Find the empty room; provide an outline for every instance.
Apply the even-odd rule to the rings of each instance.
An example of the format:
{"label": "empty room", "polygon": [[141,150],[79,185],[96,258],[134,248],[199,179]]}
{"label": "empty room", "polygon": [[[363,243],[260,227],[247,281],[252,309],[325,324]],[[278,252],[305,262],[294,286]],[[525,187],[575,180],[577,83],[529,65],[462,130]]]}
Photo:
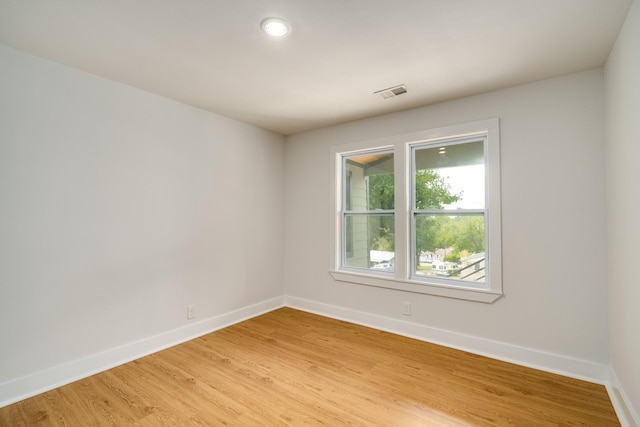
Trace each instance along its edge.
{"label": "empty room", "polygon": [[0,426],[503,426],[640,426],[640,282],[634,277],[640,231],[640,5],[637,0],[218,0],[50,1],[0,0]]}

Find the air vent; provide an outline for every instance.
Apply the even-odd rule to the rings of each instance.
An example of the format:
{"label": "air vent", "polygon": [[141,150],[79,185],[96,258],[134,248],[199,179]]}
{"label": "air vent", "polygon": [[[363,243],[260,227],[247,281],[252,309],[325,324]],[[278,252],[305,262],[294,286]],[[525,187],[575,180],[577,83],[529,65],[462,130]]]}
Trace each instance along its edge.
{"label": "air vent", "polygon": [[396,86],[381,90],[374,92],[374,94],[378,94],[383,98],[385,99],[401,95],[407,93],[407,89],[405,85],[400,85]]}

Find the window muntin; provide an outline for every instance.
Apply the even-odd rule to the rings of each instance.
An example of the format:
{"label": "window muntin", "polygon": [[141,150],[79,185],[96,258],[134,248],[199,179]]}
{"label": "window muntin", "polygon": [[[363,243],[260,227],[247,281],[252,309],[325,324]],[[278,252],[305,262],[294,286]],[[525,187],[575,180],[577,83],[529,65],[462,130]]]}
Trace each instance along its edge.
{"label": "window muntin", "polygon": [[344,187],[342,192],[344,196],[342,215],[342,259],[341,266],[345,268],[366,270],[372,273],[390,273],[394,271],[395,246],[395,195],[394,152],[374,150],[368,152],[343,156],[343,179]]}
{"label": "window muntin", "polygon": [[486,136],[470,138],[457,138],[411,145],[412,161],[412,221],[411,274],[415,280],[427,280],[449,284],[463,281],[465,286],[485,287],[487,265],[485,261],[486,248],[485,223],[485,150]]}

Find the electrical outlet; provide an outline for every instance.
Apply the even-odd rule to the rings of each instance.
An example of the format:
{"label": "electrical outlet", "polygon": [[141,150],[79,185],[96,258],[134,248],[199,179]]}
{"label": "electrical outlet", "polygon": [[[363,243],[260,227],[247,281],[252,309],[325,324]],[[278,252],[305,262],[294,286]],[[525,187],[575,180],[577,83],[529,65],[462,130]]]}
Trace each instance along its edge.
{"label": "electrical outlet", "polygon": [[193,319],[196,317],[195,308],[197,307],[194,305],[189,305],[187,308],[187,318],[188,320]]}
{"label": "electrical outlet", "polygon": [[407,302],[403,302],[403,309],[402,314],[406,316],[411,316],[411,303]]}

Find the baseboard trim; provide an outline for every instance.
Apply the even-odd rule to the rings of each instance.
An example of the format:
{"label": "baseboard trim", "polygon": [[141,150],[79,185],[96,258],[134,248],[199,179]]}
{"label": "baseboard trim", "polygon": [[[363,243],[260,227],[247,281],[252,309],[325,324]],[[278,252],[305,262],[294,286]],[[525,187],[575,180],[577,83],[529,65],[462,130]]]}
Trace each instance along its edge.
{"label": "baseboard trim", "polygon": [[601,364],[537,350],[467,335],[373,314],[290,296],[285,296],[285,304],[289,307],[389,332],[396,334],[477,354],[512,363],[591,382],[606,385],[608,381],[608,365]]}
{"label": "baseboard trim", "polygon": [[134,342],[130,343],[99,353],[5,382],[0,384],[0,408],[36,395],[93,375],[142,357],[187,341],[284,306],[284,297],[278,297],[249,306],[219,315]]}
{"label": "baseboard trim", "polygon": [[626,394],[622,385],[614,369],[611,367],[609,371],[609,384],[607,384],[607,390],[622,427],[640,427],[640,417],[633,407],[630,400]]}
{"label": "baseboard trim", "polygon": [[0,408],[8,405],[104,371],[131,361],[285,306],[429,342],[541,370],[605,385],[623,426],[639,427],[638,419],[613,371],[608,366],[555,354],[467,335],[355,310],[290,296],[282,296],[213,317],[99,353],[5,382],[0,384]]}

